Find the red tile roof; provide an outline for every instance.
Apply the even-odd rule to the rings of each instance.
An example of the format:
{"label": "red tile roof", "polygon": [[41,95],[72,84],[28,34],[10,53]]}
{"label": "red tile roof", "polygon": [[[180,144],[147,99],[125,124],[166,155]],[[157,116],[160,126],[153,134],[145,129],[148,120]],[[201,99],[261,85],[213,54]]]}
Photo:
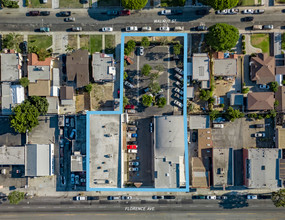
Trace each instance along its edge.
{"label": "red tile roof", "polygon": [[37,66],[50,66],[51,64],[51,62],[53,58],[51,57],[46,58],[44,61],[39,61],[38,58],[37,54],[33,53],[29,54],[28,55],[28,65]]}

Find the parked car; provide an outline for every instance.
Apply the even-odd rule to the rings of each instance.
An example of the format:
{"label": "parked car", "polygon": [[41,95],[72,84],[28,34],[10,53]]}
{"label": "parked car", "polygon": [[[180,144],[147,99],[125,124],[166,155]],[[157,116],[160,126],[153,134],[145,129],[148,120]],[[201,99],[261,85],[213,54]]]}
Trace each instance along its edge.
{"label": "parked car", "polygon": [[269,89],[269,85],[265,85],[261,84],[259,86],[260,89]]}
{"label": "parked car", "polygon": [[132,132],[131,137],[138,137],[137,133],[133,133]]}
{"label": "parked car", "polygon": [[138,31],[138,30],[137,26],[128,26],[127,28],[126,26],[126,31],[129,32],[134,31]]}
{"label": "parked car", "polygon": [[183,108],[183,104],[180,102],[176,100],[174,100],[174,104],[180,108]]}
{"label": "parked car", "polygon": [[68,127],[69,125],[69,118],[67,116],[65,119],[65,126]]}
{"label": "parked car", "polygon": [[122,16],[127,16],[131,14],[130,11],[131,10],[123,10],[119,12],[119,15]]}
{"label": "parked car", "polygon": [[149,26],[144,26],[143,28],[142,26],[142,31],[151,31],[153,29]]}
{"label": "parked car", "polygon": [[202,195],[196,195],[192,196],[192,199],[205,199],[206,197]]}
{"label": "parked car", "polygon": [[183,86],[183,84],[181,82],[177,81],[176,80],[175,85],[178,86],[180,88],[184,87]]}
{"label": "parked car", "polygon": [[137,141],[129,141],[128,144],[131,145],[137,145]]}
{"label": "parked car", "polygon": [[73,185],[75,182],[75,174],[72,173],[71,176],[71,184]]}
{"label": "parked car", "polygon": [[119,200],[121,198],[118,196],[109,196],[108,195],[107,200]]}
{"label": "parked car", "polygon": [[240,20],[243,22],[247,22],[255,20],[254,19],[254,17],[250,16],[246,17],[245,17]]}
{"label": "parked car", "polygon": [[256,133],[255,132],[254,137],[265,137],[265,133],[263,132],[261,133]]}
{"label": "parked car", "polygon": [[266,11],[262,9],[261,9],[257,9],[252,12],[255,14],[262,14]]}
{"label": "parked car", "polygon": [[99,196],[87,196],[87,200],[99,200]]}
{"label": "parked car", "polygon": [[180,89],[176,87],[174,88],[174,92],[179,93],[177,94],[183,95],[183,90]]}
{"label": "parked car", "polygon": [[62,17],[67,17],[71,15],[71,11],[62,11],[57,14]]}
{"label": "parked car", "polygon": [[183,96],[182,96],[177,93],[175,93],[174,96],[176,98],[182,101],[183,101]]}
{"label": "parked car", "polygon": [[127,108],[126,113],[131,114],[135,114],[136,112],[136,110],[132,109],[128,109]]}
{"label": "parked car", "polygon": [[259,196],[258,194],[258,199],[271,199],[272,195],[264,195],[260,194]]}
{"label": "parked car", "polygon": [[128,124],[131,125],[137,125],[137,122],[135,121],[129,121]]}
{"label": "parked car", "polygon": [[252,30],[262,30],[263,26],[261,25],[253,25],[252,28]]}
{"label": "parked car", "polygon": [[132,105],[129,104],[125,106],[125,109],[134,109],[135,107],[136,106]]}
{"label": "parked car", "polygon": [[127,149],[137,149],[138,146],[136,145],[127,145]]}
{"label": "parked car", "polygon": [[249,200],[250,199],[257,199],[257,195],[247,195],[247,199]]}
{"label": "parked car", "polygon": [[171,196],[167,195],[168,196],[164,196],[164,199],[175,199],[175,196]]}
{"label": "parked car", "polygon": [[164,199],[164,196],[158,196],[154,195],[153,197],[152,195],[152,199]]}
{"label": "parked car", "polygon": [[50,28],[48,27],[41,27],[40,30],[40,32],[50,32]]}
{"label": "parked car", "polygon": [[121,196],[121,200],[131,200],[132,198],[132,196]]}
{"label": "parked car", "polygon": [[67,22],[75,22],[75,17],[67,17],[69,18],[65,18],[64,21]]}
{"label": "parked car", "polygon": [[227,10],[218,10],[214,13],[216,14],[221,15],[226,15],[227,14]]}
{"label": "parked car", "polygon": [[65,176],[61,176],[61,182],[63,186],[64,184],[65,186],[66,182]]}
{"label": "parked car", "polygon": [[254,127],[257,128],[263,128],[264,126],[264,124],[255,124]]}
{"label": "parked car", "polygon": [[118,15],[120,13],[116,10],[108,10],[107,13],[107,15],[114,16]]}
{"label": "parked car", "polygon": [[141,56],[145,55],[144,54],[144,47],[142,46],[141,45],[138,49],[140,57]]}
{"label": "parked car", "polygon": [[131,82],[126,81],[125,80],[124,85],[132,89],[135,87],[130,83]]}
{"label": "parked car", "polygon": [[192,134],[192,142],[196,142],[197,140],[197,134],[198,133],[194,132]]}
{"label": "parked car", "polygon": [[204,25],[199,25],[201,26],[198,26],[194,29],[197,31],[207,31],[208,28]]}
{"label": "parked car", "polygon": [[181,75],[177,74],[174,75],[174,76],[177,80],[182,81],[183,81],[183,77]]}
{"label": "parked car", "polygon": [[233,15],[238,13],[239,11],[239,9],[226,9],[227,11],[228,16],[229,15]]}
{"label": "parked car", "polygon": [[216,196],[206,196],[206,199],[211,200],[216,200]]}
{"label": "parked car", "polygon": [[72,129],[72,131],[69,137],[71,139],[73,139],[75,135],[76,131],[76,129]]}
{"label": "parked car", "polygon": [[159,13],[162,15],[171,15],[171,10],[164,10]]}
{"label": "parked car", "polygon": [[128,131],[136,131],[137,129],[137,127],[128,127]]}
{"label": "parked car", "polygon": [[139,162],[129,162],[129,166],[139,166]]}
{"label": "parked car", "polygon": [[128,153],[137,153],[138,152],[137,149],[128,149]]}
{"label": "parked car", "polygon": [[217,128],[220,129],[224,128],[224,124],[213,124],[213,128]]}
{"label": "parked car", "polygon": [[39,16],[40,14],[40,12],[38,11],[31,11],[27,14],[30,16]]}
{"label": "parked car", "polygon": [[263,30],[271,30],[275,27],[272,25],[264,25],[263,28]]}
{"label": "parked car", "polygon": [[254,10],[252,9],[246,9],[241,12],[244,14],[253,14],[254,12]]}
{"label": "parked car", "polygon": [[184,30],[184,26],[175,26],[174,31],[183,31]]}
{"label": "parked car", "polygon": [[72,27],[71,31],[72,30],[74,32],[78,32],[82,31],[82,27]]}
{"label": "parked car", "polygon": [[86,200],[88,198],[85,196],[77,196],[76,195],[75,200]]}
{"label": "parked car", "polygon": [[139,171],[139,168],[137,167],[129,167],[129,171],[135,172]]}
{"label": "parked car", "polygon": [[183,70],[177,67],[176,68],[175,66],[174,71],[182,76],[183,76]]}
{"label": "parked car", "polygon": [[79,175],[75,175],[75,184],[78,185],[79,185]]}
{"label": "parked car", "polygon": [[159,27],[159,31],[170,31],[170,28],[166,26],[161,26],[163,27]]}
{"label": "parked car", "polygon": [[49,16],[50,15],[50,11],[41,11],[40,14],[42,16]]}

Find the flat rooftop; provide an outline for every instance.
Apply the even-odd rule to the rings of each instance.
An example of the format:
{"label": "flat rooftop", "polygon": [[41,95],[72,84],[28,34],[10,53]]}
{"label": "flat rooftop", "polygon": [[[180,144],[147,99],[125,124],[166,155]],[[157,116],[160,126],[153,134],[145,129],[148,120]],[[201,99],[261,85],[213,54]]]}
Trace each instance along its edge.
{"label": "flat rooftop", "polygon": [[237,74],[237,59],[214,59],[214,75],[217,76],[236,76]]}
{"label": "flat rooftop", "polygon": [[89,122],[90,126],[89,143],[90,143],[89,150],[89,188],[117,188],[119,180],[118,177],[118,172],[120,165],[119,166],[118,154],[120,143],[120,119],[121,115],[108,115],[90,114],[90,118]]}
{"label": "flat rooftop", "polygon": [[26,144],[26,136],[23,134],[16,133],[13,128],[10,127],[10,122],[9,117],[1,117],[0,120],[0,147],[1,145],[12,146],[22,146]]}
{"label": "flat rooftop", "polygon": [[14,147],[10,146],[0,146],[0,165],[24,165],[24,159],[25,159],[24,155],[25,147],[23,146]]}
{"label": "flat rooftop", "polygon": [[190,129],[205,129],[210,127],[210,119],[209,115],[190,115],[189,118],[189,125]]}

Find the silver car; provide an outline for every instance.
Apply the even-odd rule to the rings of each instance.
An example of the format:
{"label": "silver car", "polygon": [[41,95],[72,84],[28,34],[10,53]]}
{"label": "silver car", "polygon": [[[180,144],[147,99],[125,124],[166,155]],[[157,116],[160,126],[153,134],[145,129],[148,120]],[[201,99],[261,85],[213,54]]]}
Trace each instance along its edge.
{"label": "silver car", "polygon": [[111,27],[103,27],[102,30],[104,32],[112,32],[113,30],[113,28]]}
{"label": "silver car", "polygon": [[78,32],[82,31],[82,27],[73,27],[72,30],[74,32]]}
{"label": "silver car", "polygon": [[144,54],[144,47],[142,46],[139,47],[139,52],[140,56],[143,56]]}
{"label": "silver car", "polygon": [[134,31],[138,31],[138,30],[137,26],[128,26],[127,28],[126,26],[126,31],[129,32]]}
{"label": "silver car", "polygon": [[151,27],[149,26],[144,26],[146,27],[142,27],[142,31],[151,31]]}
{"label": "silver car", "polygon": [[162,26],[164,27],[160,27],[159,30],[160,31],[170,31],[170,28],[166,26]]}
{"label": "silver car", "polygon": [[183,104],[180,102],[176,100],[174,100],[174,104],[180,108],[183,108]]}

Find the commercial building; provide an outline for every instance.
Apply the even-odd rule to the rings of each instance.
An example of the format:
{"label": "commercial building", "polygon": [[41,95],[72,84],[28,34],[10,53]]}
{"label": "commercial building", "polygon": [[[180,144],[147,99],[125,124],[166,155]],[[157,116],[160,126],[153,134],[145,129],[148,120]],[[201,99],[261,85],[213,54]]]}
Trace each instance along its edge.
{"label": "commercial building", "polygon": [[10,53],[4,54],[6,53],[1,53],[0,56],[0,81],[3,82],[10,82],[19,81],[20,78],[21,80],[22,73],[21,69],[22,63],[22,57],[20,53]]}
{"label": "commercial building", "polygon": [[192,61],[192,74],[189,75],[192,75],[192,80],[197,80],[195,81],[201,82],[201,87],[204,89],[210,88],[210,69],[209,71],[210,60],[207,54],[205,53],[200,53],[196,54],[193,54]]}
{"label": "commercial building", "polygon": [[191,187],[194,188],[209,188],[210,186],[210,171],[208,170],[207,169],[204,164],[202,158],[196,157],[192,157],[191,165],[192,169],[191,177]]}
{"label": "commercial building", "polygon": [[114,81],[116,77],[116,71],[115,62],[113,58],[113,54],[106,54],[97,52],[92,55],[92,75],[95,82],[107,82]]}
{"label": "commercial building", "polygon": [[189,118],[189,128],[192,129],[205,129],[210,127],[210,119],[209,115],[190,115]]}

